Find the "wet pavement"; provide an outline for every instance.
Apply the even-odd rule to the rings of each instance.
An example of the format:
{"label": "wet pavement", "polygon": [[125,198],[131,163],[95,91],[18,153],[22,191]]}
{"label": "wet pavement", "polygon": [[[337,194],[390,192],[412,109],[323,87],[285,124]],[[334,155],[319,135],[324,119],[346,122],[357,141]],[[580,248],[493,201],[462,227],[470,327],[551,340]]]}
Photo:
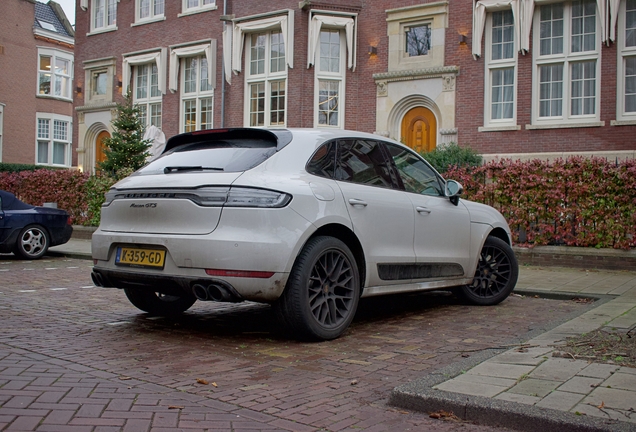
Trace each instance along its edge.
{"label": "wet pavement", "polygon": [[[450,419],[445,421],[430,418],[428,413],[388,405],[394,388],[408,384],[442,369],[500,350],[513,349],[594,307],[571,300],[555,300],[516,294],[497,307],[465,306],[444,292],[363,299],[351,328],[338,340],[319,343],[301,343],[289,338],[274,322],[269,306],[252,303],[224,304],[198,302],[181,318],[150,317],[132,307],[121,290],[96,288],[90,281],[90,260],[57,256],[34,262],[17,261],[10,255],[0,255],[0,315],[3,331],[0,337],[0,430],[77,431],[138,430],[145,431],[180,430],[370,430],[439,430],[486,431],[502,429]],[[529,281],[577,275],[582,271],[525,268],[521,269],[520,288]]]}

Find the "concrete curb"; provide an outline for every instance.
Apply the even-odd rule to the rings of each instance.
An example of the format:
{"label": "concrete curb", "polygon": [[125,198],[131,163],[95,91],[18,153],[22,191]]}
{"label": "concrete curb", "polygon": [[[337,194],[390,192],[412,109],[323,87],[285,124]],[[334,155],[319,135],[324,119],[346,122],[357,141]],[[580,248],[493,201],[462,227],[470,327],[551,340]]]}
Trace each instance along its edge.
{"label": "concrete curb", "polygon": [[[455,377],[497,355],[511,349],[505,348],[485,350],[468,358],[461,360],[421,378],[395,388],[391,393],[387,404],[406,409],[428,413],[439,411],[452,412],[461,419],[491,426],[512,428],[516,430],[532,432],[539,430],[543,432],[613,431],[618,432],[635,430],[635,425],[630,423],[575,414],[563,411],[536,407],[487,397],[462,394],[435,389],[433,387]],[[573,293],[545,292],[526,290],[515,290],[515,294],[555,299],[570,299],[580,297],[595,298],[595,302],[587,307],[540,328],[535,329],[519,338],[523,340],[531,339],[602,305],[616,297],[608,296],[590,295],[586,296]]]}
{"label": "concrete curb", "polygon": [[614,270],[633,270],[636,266],[636,250],[624,250],[603,248],[603,249],[566,246],[538,246],[531,248],[515,246],[513,248],[519,264],[523,264],[537,266],[551,266],[575,268]]}

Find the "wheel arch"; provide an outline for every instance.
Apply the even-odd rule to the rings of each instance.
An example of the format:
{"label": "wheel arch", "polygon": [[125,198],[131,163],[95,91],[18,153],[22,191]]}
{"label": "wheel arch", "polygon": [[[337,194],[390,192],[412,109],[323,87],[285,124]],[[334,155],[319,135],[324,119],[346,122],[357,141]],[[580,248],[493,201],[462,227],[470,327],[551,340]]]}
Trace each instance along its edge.
{"label": "wheel arch", "polygon": [[320,227],[308,238],[305,244],[314,237],[321,236],[329,236],[339,239],[347,245],[355,257],[360,279],[360,295],[363,292],[366,278],[366,262],[362,246],[359,240],[353,231],[349,228],[340,224],[332,223]]}
{"label": "wheel arch", "polygon": [[500,227],[497,227],[488,233],[486,237],[490,236],[498,238],[502,240],[508,244],[509,246],[513,246],[510,238],[508,234],[504,229]]}

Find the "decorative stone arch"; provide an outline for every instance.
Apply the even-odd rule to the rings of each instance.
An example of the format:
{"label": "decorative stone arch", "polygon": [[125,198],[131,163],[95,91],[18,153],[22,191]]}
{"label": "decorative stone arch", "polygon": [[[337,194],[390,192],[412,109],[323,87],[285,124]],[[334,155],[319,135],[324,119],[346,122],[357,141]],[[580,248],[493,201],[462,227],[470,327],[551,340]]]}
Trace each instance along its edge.
{"label": "decorative stone arch", "polygon": [[96,148],[98,135],[103,132],[107,132],[112,135],[112,131],[102,122],[94,122],[86,131],[84,139],[85,150],[84,157],[84,169],[94,172],[96,161]]}
{"label": "decorative stone arch", "polygon": [[[391,110],[388,117],[388,123],[389,137],[398,141],[401,139],[401,127],[403,119],[407,112],[416,107],[421,107],[429,109],[434,115],[437,121],[437,125],[442,125],[441,112],[436,103],[425,95],[417,94],[413,94],[403,98],[398,102],[394,106]],[[437,143],[441,143],[438,126],[437,137]]]}

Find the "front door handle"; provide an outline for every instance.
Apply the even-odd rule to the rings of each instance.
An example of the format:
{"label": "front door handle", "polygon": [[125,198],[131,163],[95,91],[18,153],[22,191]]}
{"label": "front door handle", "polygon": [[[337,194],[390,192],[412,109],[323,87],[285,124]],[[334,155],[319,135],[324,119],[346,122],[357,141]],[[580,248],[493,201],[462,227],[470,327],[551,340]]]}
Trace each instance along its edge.
{"label": "front door handle", "polygon": [[364,201],[359,199],[355,199],[351,198],[353,199],[349,199],[349,204],[353,206],[361,206],[366,207],[368,204]]}
{"label": "front door handle", "polygon": [[431,210],[425,207],[417,206],[416,209],[418,213],[423,213],[430,214],[431,212]]}

